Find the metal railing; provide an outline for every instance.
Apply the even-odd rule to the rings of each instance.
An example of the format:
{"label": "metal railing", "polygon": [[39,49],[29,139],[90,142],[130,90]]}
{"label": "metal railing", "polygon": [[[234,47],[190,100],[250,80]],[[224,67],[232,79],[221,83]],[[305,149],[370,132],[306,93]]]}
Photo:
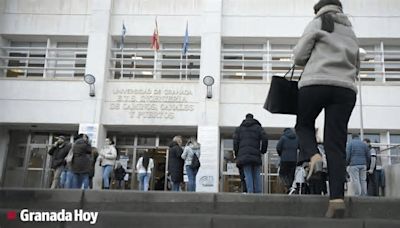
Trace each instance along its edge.
{"label": "metal railing", "polygon": [[83,77],[85,70],[86,64],[87,48],[61,48],[53,47],[55,48],[47,47],[0,47],[1,52],[0,59],[0,77],[15,78],[26,78],[30,77],[41,78],[68,78]]}
{"label": "metal railing", "polygon": [[156,52],[149,48],[125,48],[122,50],[118,48],[111,48],[112,56],[110,60],[111,67],[109,68],[111,77],[111,79],[168,79],[191,80],[198,80],[200,73],[200,49],[190,49],[186,55],[183,55],[181,49],[162,49]]}
{"label": "metal railing", "polygon": [[[274,75],[283,75],[290,67],[293,63],[293,50],[289,49],[280,50],[278,49],[270,49],[266,43],[263,49],[223,49],[221,55],[221,78],[225,80],[247,80],[251,79],[258,80],[269,80]],[[400,81],[400,50],[384,50],[383,45],[380,51],[367,51],[367,55],[364,61],[361,61],[360,77],[362,81],[372,81],[381,82]],[[299,68],[295,72],[294,76],[298,77],[303,69]]]}

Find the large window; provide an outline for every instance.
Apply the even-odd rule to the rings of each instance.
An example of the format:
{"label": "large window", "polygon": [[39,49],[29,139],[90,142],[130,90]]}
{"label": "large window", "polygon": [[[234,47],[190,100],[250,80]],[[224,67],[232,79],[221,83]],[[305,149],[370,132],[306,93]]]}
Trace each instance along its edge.
{"label": "large window", "polygon": [[39,42],[22,42],[10,41],[8,46],[4,46],[0,47],[2,55],[2,60],[0,66],[0,77],[21,78],[33,77],[40,78],[69,77],[67,78],[83,77],[86,65],[87,43],[83,42],[74,43],[72,42],[57,42],[47,38],[47,41]]}
{"label": "large window", "polygon": [[157,52],[151,49],[149,43],[125,43],[124,48],[123,49],[119,48],[120,44],[115,44],[116,48],[112,48],[111,68],[110,68],[112,79],[168,79],[191,80],[196,80],[199,78],[200,68],[200,43],[191,43],[186,56],[182,52],[182,43],[176,43],[162,43],[160,48]]}
{"label": "large window", "polygon": [[[290,67],[293,63],[293,50],[296,44],[289,40],[285,45],[284,40],[277,41],[275,40],[266,40],[265,42],[256,44],[233,44],[228,40],[223,45],[221,56],[221,74],[223,79],[228,80],[268,80],[274,75],[283,75]],[[390,45],[386,45],[382,42],[377,42],[370,44],[363,44],[360,46],[367,51],[366,58],[361,62],[360,71],[360,77],[362,81],[374,81],[381,82],[400,81],[400,46]],[[299,78],[302,68],[297,68],[294,75],[295,78]]]}

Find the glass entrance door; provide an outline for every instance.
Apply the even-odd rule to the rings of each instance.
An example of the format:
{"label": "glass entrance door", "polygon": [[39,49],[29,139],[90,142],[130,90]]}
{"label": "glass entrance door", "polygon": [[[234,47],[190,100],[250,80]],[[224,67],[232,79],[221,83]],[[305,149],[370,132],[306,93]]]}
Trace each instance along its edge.
{"label": "glass entrance door", "polygon": [[48,156],[47,151],[47,147],[44,145],[31,145],[28,151],[28,157],[26,171],[26,175],[24,183],[24,187],[43,188],[48,186],[48,180],[50,169],[46,169],[47,157]]}
{"label": "glass entrance door", "polygon": [[135,177],[133,180],[134,189],[138,189],[139,187],[138,174],[138,170],[136,170],[136,165],[139,158],[143,156],[144,153],[148,153],[150,157],[154,162],[154,166],[153,171],[151,175],[149,186],[149,190],[157,190],[162,191],[167,190],[167,166],[168,148],[160,147],[162,148],[137,148],[134,156],[135,158],[135,166],[134,164],[135,172]]}

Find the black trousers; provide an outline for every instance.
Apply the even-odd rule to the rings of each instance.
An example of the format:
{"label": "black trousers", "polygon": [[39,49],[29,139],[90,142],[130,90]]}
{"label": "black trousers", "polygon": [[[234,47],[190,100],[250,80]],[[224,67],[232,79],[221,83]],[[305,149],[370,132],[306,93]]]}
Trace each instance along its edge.
{"label": "black trousers", "polygon": [[319,85],[317,86],[311,86],[303,87],[299,90],[298,105],[298,110],[296,126],[296,132],[299,138],[300,148],[299,161],[308,161],[314,154],[318,153],[315,128],[315,120],[323,109],[325,110],[324,139],[324,146],[327,158],[330,194],[330,199],[344,198],[344,188],[346,169],[345,171],[346,154],[347,128],[348,122],[356,101],[356,94],[353,90],[341,87],[331,86]]}
{"label": "black trousers", "polygon": [[281,179],[287,190],[289,190],[293,184],[296,167],[297,162],[296,161],[290,162],[283,162],[281,161],[280,165],[279,176]]}

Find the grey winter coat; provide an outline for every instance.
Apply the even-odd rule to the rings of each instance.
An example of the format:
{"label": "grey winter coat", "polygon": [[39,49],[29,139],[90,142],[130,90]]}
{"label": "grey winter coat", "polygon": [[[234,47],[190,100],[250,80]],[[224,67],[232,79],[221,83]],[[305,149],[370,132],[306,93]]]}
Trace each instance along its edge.
{"label": "grey winter coat", "polygon": [[184,150],[181,156],[185,161],[184,165],[187,166],[192,164],[192,160],[195,153],[199,160],[200,158],[200,145],[195,146],[192,144],[188,144],[190,145],[185,146]]}
{"label": "grey winter coat", "polygon": [[[295,65],[305,66],[302,77],[298,85],[300,88],[305,86],[318,85],[326,85],[342,87],[351,89],[357,93],[355,81],[359,71],[360,62],[359,55],[359,43],[352,29],[349,19],[341,11],[337,6],[332,5],[328,5],[321,8],[314,19],[309,23],[294,50]],[[333,16],[334,20],[334,31],[331,33],[321,30],[322,19],[318,16],[326,12]]]}

